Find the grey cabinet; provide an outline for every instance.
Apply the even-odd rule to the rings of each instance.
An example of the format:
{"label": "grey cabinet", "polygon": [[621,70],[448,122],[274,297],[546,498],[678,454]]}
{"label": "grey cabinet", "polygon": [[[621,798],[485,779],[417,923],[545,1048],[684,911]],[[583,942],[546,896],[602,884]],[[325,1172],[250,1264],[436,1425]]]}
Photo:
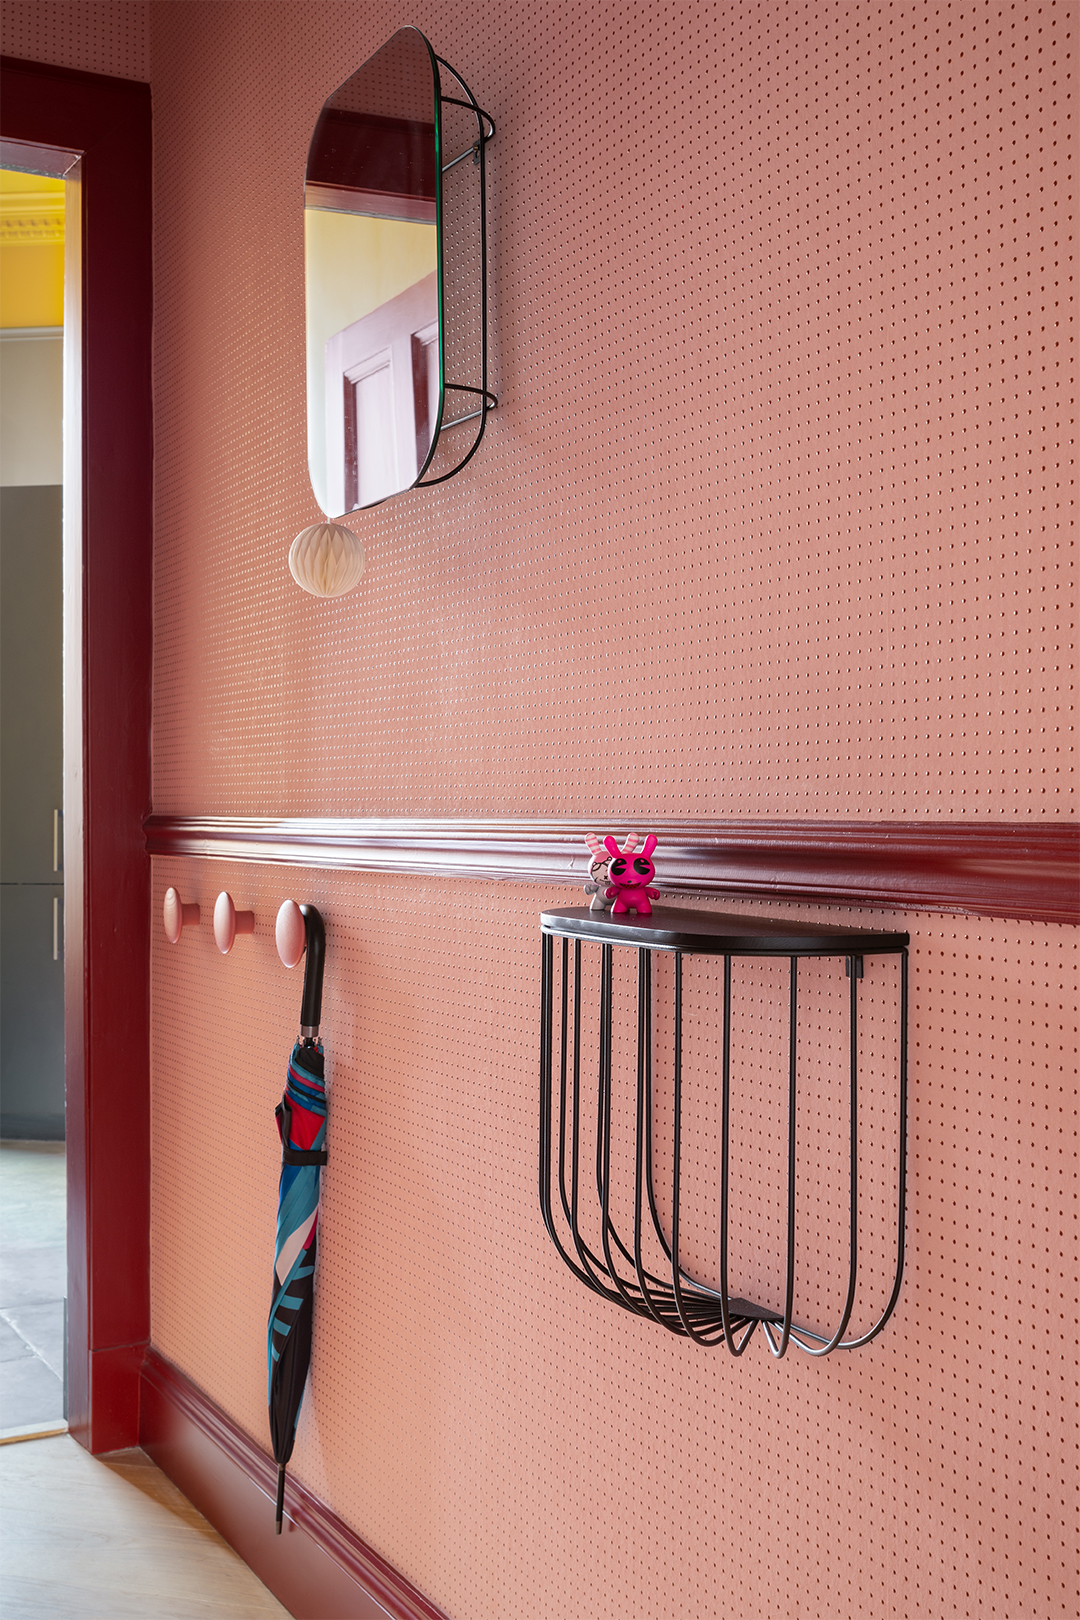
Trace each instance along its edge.
{"label": "grey cabinet", "polygon": [[0,1132],[5,1137],[58,1139],[64,1136],[64,1067],[62,938],[63,874],[54,868],[54,817],[62,804],[62,491],[60,486],[8,486],[0,489]]}

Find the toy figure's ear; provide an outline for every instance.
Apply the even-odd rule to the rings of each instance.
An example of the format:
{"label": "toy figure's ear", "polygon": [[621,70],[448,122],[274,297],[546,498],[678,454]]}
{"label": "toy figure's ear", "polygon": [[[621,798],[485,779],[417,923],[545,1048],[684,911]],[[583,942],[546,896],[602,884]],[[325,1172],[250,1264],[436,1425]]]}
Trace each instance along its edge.
{"label": "toy figure's ear", "polygon": [[657,839],[655,835],[650,834],[647,838],[644,847],[642,851],[642,855],[647,858],[651,855],[657,844]]}
{"label": "toy figure's ear", "polygon": [[616,840],[613,836],[609,835],[604,838],[604,846],[612,857],[620,856],[621,852]]}
{"label": "toy figure's ear", "polygon": [[635,833],[631,833],[626,841],[621,852],[625,855],[630,855],[636,850],[639,840],[639,835]]}
{"label": "toy figure's ear", "polygon": [[595,859],[603,859],[602,848],[599,838],[593,834],[585,834],[584,836],[587,846]]}

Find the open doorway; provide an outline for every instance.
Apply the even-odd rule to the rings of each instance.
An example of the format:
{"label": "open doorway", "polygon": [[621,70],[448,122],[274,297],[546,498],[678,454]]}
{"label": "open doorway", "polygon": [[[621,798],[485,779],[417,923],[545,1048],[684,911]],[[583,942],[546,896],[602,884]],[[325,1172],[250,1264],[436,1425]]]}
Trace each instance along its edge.
{"label": "open doorway", "polygon": [[142,823],[149,812],[152,624],[152,222],[151,105],[149,85],[5,57],[0,59],[0,166],[59,175],[66,180],[65,255],[76,274],[66,277],[64,356],[64,676],[63,939],[67,1221],[67,1351],[69,1431],[95,1453],[137,1443],[142,1362],[149,1329],[149,864]]}
{"label": "open doorway", "polygon": [[69,182],[55,170],[71,167],[73,159],[52,154],[46,169],[0,168],[0,1144],[0,1438],[15,1438],[64,1426],[66,1418],[66,1201],[63,916],[63,496],[65,217]]}

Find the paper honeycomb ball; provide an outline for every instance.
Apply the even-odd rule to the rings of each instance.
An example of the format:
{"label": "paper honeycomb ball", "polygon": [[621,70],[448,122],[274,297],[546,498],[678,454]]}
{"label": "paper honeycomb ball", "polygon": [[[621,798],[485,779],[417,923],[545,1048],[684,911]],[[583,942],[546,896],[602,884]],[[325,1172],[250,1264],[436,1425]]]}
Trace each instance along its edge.
{"label": "paper honeycomb ball", "polygon": [[292,542],[288,560],[292,577],[302,589],[316,596],[327,597],[340,595],[352,589],[359,581],[365,570],[364,550],[359,537],[349,529],[337,523],[327,522],[313,525],[300,532]]}

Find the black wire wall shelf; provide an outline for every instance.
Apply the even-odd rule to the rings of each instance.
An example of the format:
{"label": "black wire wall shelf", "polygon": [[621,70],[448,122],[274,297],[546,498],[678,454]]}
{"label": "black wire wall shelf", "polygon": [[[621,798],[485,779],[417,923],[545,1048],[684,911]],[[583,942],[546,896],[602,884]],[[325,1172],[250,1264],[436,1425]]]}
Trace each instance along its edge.
{"label": "black wire wall shelf", "polygon": [[[572,907],[542,912],[542,977],[540,1199],[546,1229],[563,1261],[585,1286],[613,1304],[708,1347],[723,1343],[735,1357],[743,1353],[759,1324],[772,1356],[782,1358],[792,1344],[813,1357],[866,1344],[884,1329],[900,1294],[904,1260],[907,1071],[908,935],[660,907],[647,916],[619,916]],[[732,1014],[737,965],[742,958],[787,959],[786,1186],[783,1197],[786,1225],[782,1308],[771,1308],[728,1293],[731,1188]],[[796,1168],[798,1149],[800,961],[828,957],[846,969],[847,1274],[839,1320],[830,1333],[793,1320],[796,1289]],[[899,968],[896,1079],[897,1118],[894,1273],[888,1300],[873,1326],[848,1338],[858,1283],[860,1228],[860,1096],[859,991],[866,957],[896,957]],[[698,954],[723,960],[720,1132],[718,1287],[691,1277],[680,1257],[684,1113],[684,958]],[[637,949],[636,1024],[632,1230],[628,1230],[629,1189],[613,1187],[613,990],[616,950]],[[672,1030],[671,1050],[663,1058],[673,1079],[670,1203],[664,1221],[657,1193],[654,1078],[659,1055],[653,1049],[660,1017],[654,1017],[654,959],[659,952],[673,956],[671,1001],[661,1021]],[[596,971],[582,957],[599,946],[599,1005],[583,1018],[583,994],[594,994]],[[615,1203],[622,1209],[623,1236],[616,1228]],[[645,1259],[647,1244],[663,1263]],[[561,939],[560,963],[556,966],[555,939]],[[593,1180],[598,1210],[586,1188]],[[591,1220],[600,1237],[585,1232]]]}

